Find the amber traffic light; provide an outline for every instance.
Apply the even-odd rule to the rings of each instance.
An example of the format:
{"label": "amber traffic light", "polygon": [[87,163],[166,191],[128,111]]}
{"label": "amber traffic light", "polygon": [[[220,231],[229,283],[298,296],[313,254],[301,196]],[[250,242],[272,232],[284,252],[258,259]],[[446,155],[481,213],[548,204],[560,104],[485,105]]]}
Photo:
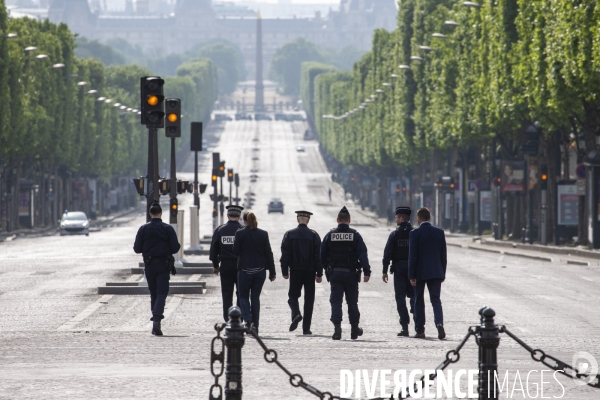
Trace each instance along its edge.
{"label": "amber traffic light", "polygon": [[229,169],[228,168],[227,173],[228,182],[233,182],[234,178],[234,174],[233,169]]}
{"label": "amber traffic light", "polygon": [[169,98],[165,100],[166,110],[165,133],[166,137],[172,138],[181,137],[181,103],[180,99],[173,98]]}
{"label": "amber traffic light", "polygon": [[164,128],[164,97],[163,92],[164,80],[159,77],[151,76],[142,77],[140,82],[141,98],[141,123],[150,128]]}

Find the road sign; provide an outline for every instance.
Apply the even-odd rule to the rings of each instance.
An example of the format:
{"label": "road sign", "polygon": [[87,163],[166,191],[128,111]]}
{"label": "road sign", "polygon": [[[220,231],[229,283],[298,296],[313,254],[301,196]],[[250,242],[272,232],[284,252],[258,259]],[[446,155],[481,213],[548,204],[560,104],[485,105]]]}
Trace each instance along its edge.
{"label": "road sign", "polygon": [[483,188],[483,181],[480,179],[478,179],[475,183],[476,187],[478,190],[482,190]]}
{"label": "road sign", "polygon": [[585,179],[586,177],[586,169],[584,164],[579,164],[576,169],[575,172],[578,179]]}
{"label": "road sign", "polygon": [[468,192],[475,192],[476,188],[476,181],[468,181]]}

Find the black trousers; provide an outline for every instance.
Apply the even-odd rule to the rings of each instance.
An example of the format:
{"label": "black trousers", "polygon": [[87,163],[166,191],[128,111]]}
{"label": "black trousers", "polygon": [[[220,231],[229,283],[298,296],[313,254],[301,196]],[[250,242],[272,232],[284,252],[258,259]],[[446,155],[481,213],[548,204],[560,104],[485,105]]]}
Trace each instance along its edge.
{"label": "black trousers", "polygon": [[393,266],[394,270],[394,280],[395,298],[397,306],[397,310],[399,315],[399,321],[401,325],[408,325],[410,322],[409,312],[406,305],[406,298],[408,297],[412,309],[414,310],[415,301],[414,290],[408,277],[408,262],[398,262]]}
{"label": "black trousers", "polygon": [[299,304],[299,299],[301,295],[302,288],[304,287],[304,312],[302,324],[304,332],[310,330],[312,318],[315,295],[315,281],[316,275],[314,271],[304,270],[292,270],[290,273],[290,283],[288,295],[288,303],[290,307],[292,321],[296,316],[301,314]]}
{"label": "black trousers", "polygon": [[354,270],[347,270],[350,272],[332,272],[330,279],[331,293],[330,292],[331,315],[331,322],[334,324],[341,324],[343,317],[342,305],[344,296],[345,296],[348,309],[349,321],[352,324],[359,324],[360,320],[360,313],[358,307],[359,285],[356,274]]}
{"label": "black trousers", "polygon": [[161,320],[164,318],[163,314],[166,300],[169,290],[170,271],[164,259],[158,259],[145,264],[145,275],[150,293],[151,297],[151,311],[153,315],[152,320]]}
{"label": "black trousers", "polygon": [[236,293],[236,304],[239,308],[240,305],[237,288],[237,280],[238,272],[236,263],[232,263],[222,262],[220,268],[220,276],[222,297],[223,309],[223,317],[225,322],[229,320],[228,313],[229,308],[233,306],[233,294]]}

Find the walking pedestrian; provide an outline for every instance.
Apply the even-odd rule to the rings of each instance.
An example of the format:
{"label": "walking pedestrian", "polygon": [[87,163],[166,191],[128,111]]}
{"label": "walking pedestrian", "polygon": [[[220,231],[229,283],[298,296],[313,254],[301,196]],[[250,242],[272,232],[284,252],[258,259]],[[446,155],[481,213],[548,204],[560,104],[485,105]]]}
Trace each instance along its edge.
{"label": "walking pedestrian", "polygon": [[388,239],[384,250],[382,279],[386,284],[388,281],[388,269],[391,261],[390,273],[394,275],[394,283],[395,299],[399,316],[399,320],[402,330],[397,336],[409,336],[408,324],[410,323],[410,319],[409,312],[406,305],[406,298],[409,298],[411,314],[414,309],[414,289],[408,278],[409,240],[409,235],[413,228],[410,222],[410,218],[412,211],[410,207],[402,206],[396,209],[395,213],[397,228],[390,235]]}
{"label": "walking pedestrian", "polygon": [[369,282],[371,271],[368,259],[366,246],[360,234],[355,230],[350,228],[351,219],[348,209],[344,206],[338,214],[337,220],[338,226],[326,234],[321,245],[321,262],[327,269],[326,275],[331,286],[330,302],[331,306],[331,321],[334,325],[333,340],[340,340],[342,335],[341,324],[343,317],[342,303],[345,294],[351,328],[351,339],[356,339],[363,334],[363,329],[359,327],[360,317],[358,306],[359,283],[362,271],[364,274],[364,282]]}
{"label": "walking pedestrian", "polygon": [[[306,211],[296,211],[298,226],[285,233],[281,246],[282,255],[280,259],[283,279],[290,279],[288,298],[288,303],[291,309],[291,323],[289,331],[297,330],[298,325],[302,320],[303,335],[312,335],[310,330],[315,296],[315,283],[322,283],[323,268],[320,261],[320,250],[321,240],[318,234],[307,226],[313,213]],[[302,288],[304,288],[304,316],[301,315],[299,304]]]}
{"label": "walking pedestrian", "polygon": [[328,190],[329,203],[330,202],[332,201],[332,191],[330,187]]}
{"label": "walking pedestrian", "polygon": [[176,274],[173,255],[181,249],[174,229],[171,225],[161,222],[162,208],[158,202],[154,202],[149,209],[151,221],[140,227],[136,236],[133,248],[135,253],[143,255],[144,265],[144,270],[151,298],[151,308],[153,325],[152,334],[158,336],[162,336],[161,321],[164,317],[164,308],[169,289],[169,273]]}
{"label": "walking pedestrian", "polygon": [[213,264],[213,273],[220,276],[223,308],[223,317],[226,323],[229,320],[228,313],[229,308],[233,305],[233,294],[236,293],[236,302],[239,307],[239,297],[237,289],[237,263],[238,257],[233,252],[233,248],[236,232],[244,227],[239,222],[243,207],[235,205],[230,205],[226,207],[227,213],[228,222],[218,227],[214,232],[212,238],[209,258]]}
{"label": "walking pedestrian", "polygon": [[443,312],[440,298],[442,282],[446,279],[447,251],[444,231],[430,224],[430,211],[424,207],[417,210],[417,218],[419,226],[411,231],[409,235],[409,276],[411,284],[415,287],[415,303],[414,314],[416,334],[415,338],[425,338],[425,315],[424,294],[425,286],[427,286],[434,314],[434,322],[438,331],[438,338],[442,340],[446,336],[443,324]]}
{"label": "walking pedestrian", "polygon": [[266,270],[269,270],[269,279],[272,283],[276,278],[274,260],[267,232],[258,228],[257,218],[254,213],[250,212],[243,215],[245,228],[236,232],[233,247],[233,253],[238,256],[238,292],[243,320],[258,333],[260,312],[260,296],[266,277]]}

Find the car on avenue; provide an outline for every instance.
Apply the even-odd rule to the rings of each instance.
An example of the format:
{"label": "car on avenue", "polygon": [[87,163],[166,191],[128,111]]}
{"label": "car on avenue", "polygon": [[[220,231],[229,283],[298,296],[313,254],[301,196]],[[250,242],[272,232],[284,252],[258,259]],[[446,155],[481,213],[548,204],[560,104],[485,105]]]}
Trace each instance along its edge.
{"label": "car on avenue", "polygon": [[297,146],[296,148],[297,152],[305,152],[305,147],[303,146]]}
{"label": "car on avenue", "polygon": [[268,205],[268,213],[277,212],[284,213],[284,206],[280,198],[272,198]]}
{"label": "car on avenue", "polygon": [[69,235],[84,235],[89,236],[89,221],[86,214],[83,212],[77,211],[72,212],[65,212],[59,222],[60,228],[60,236]]}

